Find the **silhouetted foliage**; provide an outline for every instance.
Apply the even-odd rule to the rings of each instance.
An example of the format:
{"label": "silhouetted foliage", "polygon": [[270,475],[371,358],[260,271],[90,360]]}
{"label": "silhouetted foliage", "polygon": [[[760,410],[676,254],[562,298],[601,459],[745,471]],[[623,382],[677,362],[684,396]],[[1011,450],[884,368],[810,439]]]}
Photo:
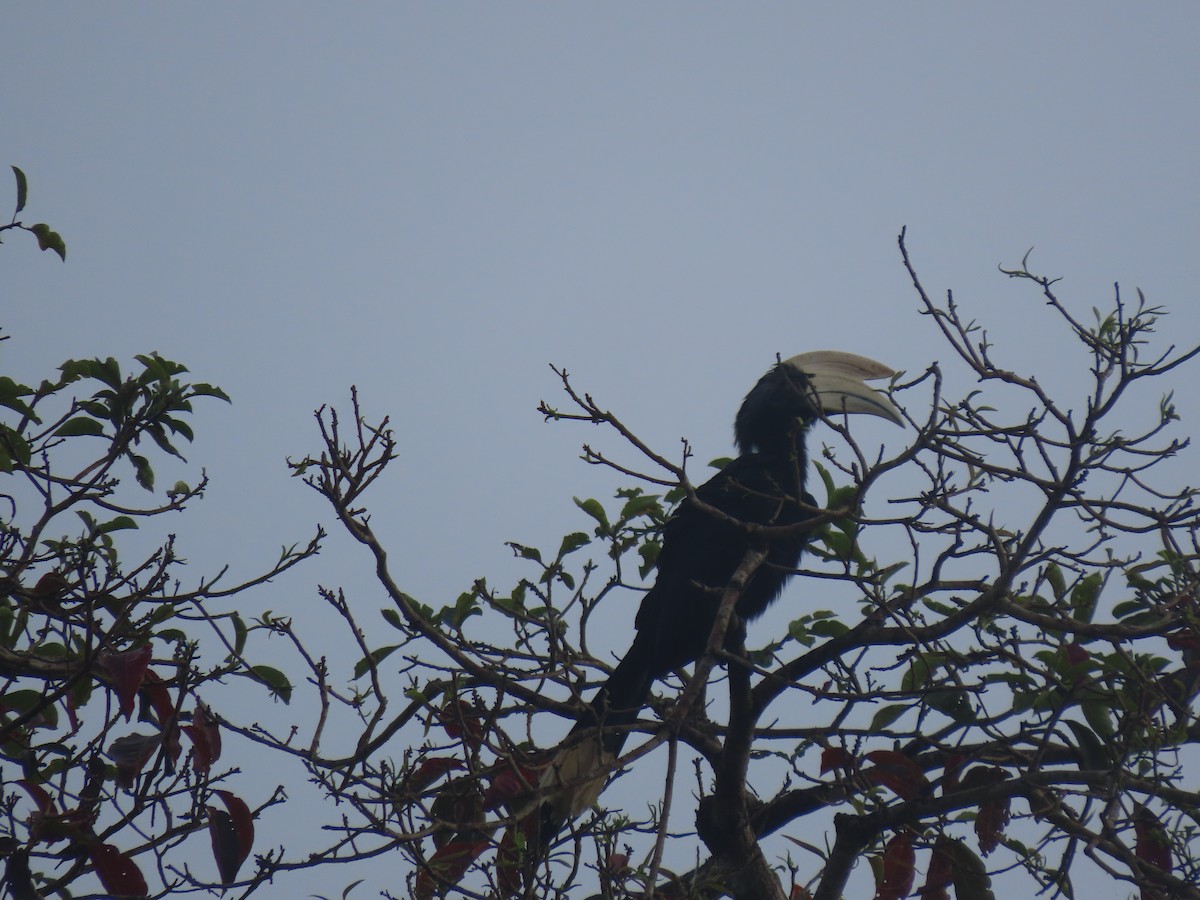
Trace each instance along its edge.
{"label": "silhouetted foliage", "polygon": [[[1085,391],[1060,400],[1037,377],[1008,368],[982,328],[949,297],[939,305],[923,290],[901,237],[901,252],[921,309],[955,355],[952,370],[935,365],[893,379],[891,398],[906,411],[910,434],[899,448],[867,452],[839,417],[829,418],[814,491],[829,513],[790,592],[794,619],[766,646],[708,657],[658,690],[618,768],[635,773],[637,808],[609,804],[629,795],[613,788],[543,860],[530,852],[529,820],[549,753],[625,645],[592,626],[599,611],[652,579],[659,532],[674,504],[691,489],[684,466],[643,445],[622,422],[560,372],[566,405],[541,404],[547,420],[605,425],[630,451],[583,449],[586,462],[612,468],[632,482],[610,502],[578,500],[587,525],[547,549],[513,543],[531,574],[504,590],[480,579],[454,603],[434,610],[404,593],[369,522],[364,495],[395,454],[389,423],[367,424],[355,400],[348,429],[331,409],[320,411],[323,450],[295,466],[331,504],[345,529],[368,548],[389,602],[380,612],[396,636],[368,638],[340,592],[326,595],[362,640],[356,708],[364,723],[350,756],[309,762],[332,796],[359,811],[359,838],[393,846],[412,861],[412,894],[566,896],[591,883],[606,897],[643,895],[837,898],[860,859],[873,862],[879,897],[906,896],[915,884],[928,896],[989,897],[994,873],[1024,868],[1032,891],[1073,897],[1072,872],[1086,864],[1147,897],[1198,895],[1193,813],[1200,799],[1184,775],[1197,738],[1197,516],[1192,488],[1172,486],[1163,464],[1184,448],[1172,399],[1126,401],[1131,388],[1165,374],[1197,354],[1157,344],[1164,310],[1119,296],[1088,325],[1078,320],[1054,294],[1054,282],[1019,267],[1004,273],[1037,289],[1062,332],[1063,353],[1054,366],[1086,380]],[[639,772],[655,750],[668,757],[654,789]],[[797,849],[768,860],[760,841],[777,833]],[[386,711],[397,670],[409,703],[396,713]],[[722,666],[727,673],[724,704],[704,687]],[[690,771],[697,804],[679,799]]]}
{"label": "silhouetted foliage", "polygon": [[[254,812],[236,793],[224,789],[220,719],[200,698],[206,688],[237,677],[266,685],[263,693],[284,697],[291,687],[278,669],[250,664],[244,653],[247,636],[262,624],[246,626],[228,602],[245,590],[286,570],[317,551],[317,541],[285,551],[255,579],[232,585],[218,577],[184,579],[175,539],[158,524],[202,496],[208,483],[202,471],[194,485],[179,481],[165,491],[156,486],[155,467],[191,439],[194,401],[229,398],[215,386],[187,380],[187,368],[153,353],[138,356],[128,372],[114,358],[65,361],[54,376],[33,387],[0,375],[0,619],[0,757],[4,782],[0,846],[8,897],[105,896],[162,897],[182,885],[206,883],[172,868],[174,858],[206,845],[193,832],[210,830],[217,874],[208,885],[231,885],[254,846],[253,815],[283,798],[281,792],[261,797]],[[121,545],[122,533],[139,530],[151,548],[132,558]],[[220,658],[202,658],[199,637],[211,633]],[[20,213],[27,191],[24,175],[17,169]]]}
{"label": "silhouetted foliage", "polygon": [[[170,535],[131,560],[122,540],[200,497],[206,480],[158,488],[154,467],[191,438],[192,401],[225,395],[153,353],[125,373],[113,359],[71,360],[36,388],[0,377],[0,643],[0,747],[5,787],[0,846],[9,896],[140,895],[234,887],[244,897],[290,872],[387,856],[391,896],[841,898],[853,867],[868,861],[878,898],[990,898],[999,876],[1031,895],[1074,897],[1080,871],[1140,897],[1200,897],[1195,815],[1200,796],[1186,771],[1197,764],[1200,625],[1196,497],[1169,461],[1185,447],[1170,394],[1147,404],[1147,387],[1197,354],[1162,341],[1163,309],[1119,294],[1084,323],[1026,263],[1003,273],[1036,291],[1062,341],[1053,371],[1078,387],[1050,391],[1051,380],[1017,368],[949,294],[939,303],[922,286],[900,235],[900,252],[921,312],[950,352],[950,362],[896,375],[887,392],[907,420],[906,435],[874,448],[842,417],[825,417],[810,436],[811,490],[826,511],[776,616],[750,632],[759,645],[714,653],[657,684],[598,804],[540,855],[531,828],[549,758],[629,641],[609,626],[632,619],[639,594],[653,578],[663,524],[692,489],[689,446],[677,460],[653,449],[559,369],[563,401],[539,407],[549,423],[593,425],[582,459],[617,473],[624,484],[611,500],[578,498],[579,527],[545,546],[509,544],[526,573],[509,586],[464,576],[464,591],[449,604],[426,604],[406,593],[371,522],[369,493],[397,455],[391,423],[367,418],[354,390],[348,415],[318,410],[319,449],[290,464],[294,475],[325,498],[341,529],[363,547],[375,580],[318,589],[328,609],[359,648],[356,660],[328,656],[329,628],[267,615],[245,623],[231,600],[316,552],[321,533],[238,586],[199,577],[187,588]],[[282,847],[263,837],[262,811],[285,800],[285,790],[248,789],[221,766],[252,747],[302,771],[324,802],[293,778],[290,798],[326,839],[322,846]],[[237,678],[253,684],[262,699],[289,702],[297,723],[281,732],[259,722],[251,706],[223,710],[208,688]],[[293,663],[252,664],[257,636],[281,637]],[[207,881],[191,870],[199,848],[213,874]],[[733,582],[721,599],[730,611],[739,597]],[[28,188],[18,169],[18,215]]]}

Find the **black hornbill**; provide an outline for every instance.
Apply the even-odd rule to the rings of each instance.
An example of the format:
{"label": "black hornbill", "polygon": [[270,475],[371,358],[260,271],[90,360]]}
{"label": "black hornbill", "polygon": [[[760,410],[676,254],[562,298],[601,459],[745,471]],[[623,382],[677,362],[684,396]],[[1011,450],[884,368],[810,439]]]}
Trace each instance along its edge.
{"label": "black hornbill", "polygon": [[[894,374],[886,365],[840,350],[804,353],[780,362],[764,375],[744,399],[733,425],[738,456],[694,492],[697,499],[737,522],[720,518],[687,498],[664,527],[655,583],[644,597],[635,621],[636,634],[632,645],[581,717],[541,779],[542,794],[540,842],[545,847],[569,817],[576,817],[597,800],[611,765],[623,746],[655,679],[697,659],[705,653],[725,588],[753,545],[766,551],[766,558],[743,588],[734,611],[743,622],[758,617],[773,602],[796,567],[809,536],[802,527],[758,539],[736,523],[766,526],[800,526],[816,514],[816,500],[806,492],[805,430],[823,414],[868,413],[902,423],[898,412],[885,396],[864,383]],[[578,738],[591,729],[596,735]]]}

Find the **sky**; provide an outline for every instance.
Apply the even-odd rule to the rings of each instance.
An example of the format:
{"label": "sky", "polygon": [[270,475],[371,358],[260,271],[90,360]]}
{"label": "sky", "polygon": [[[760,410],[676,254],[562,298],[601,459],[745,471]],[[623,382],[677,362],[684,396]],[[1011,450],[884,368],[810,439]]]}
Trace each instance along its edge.
{"label": "sky", "polygon": [[[283,460],[317,449],[311,411],[358,389],[368,415],[392,418],[401,458],[371,498],[376,526],[408,593],[439,607],[484,574],[501,580],[515,569],[506,539],[539,545],[587,525],[571,497],[608,495],[619,480],[577,459],[595,431],[543,423],[536,403],[557,398],[556,363],[664,455],[690,440],[699,462],[729,453],[736,404],[775,357],[824,348],[850,349],[914,373],[950,354],[918,307],[895,245],[901,227],[927,289],[954,299],[984,325],[1013,368],[1070,386],[1076,376],[1036,292],[1000,274],[1032,249],[1030,268],[1063,278],[1058,294],[1082,319],[1111,303],[1114,282],[1170,309],[1166,338],[1187,346],[1200,339],[1200,234],[1198,6],[1185,2],[751,4],[297,3],[6,5],[0,12],[6,57],[0,85],[0,163],[20,165],[31,185],[25,222],[46,221],[66,238],[67,264],[13,234],[0,255],[4,373],[36,382],[67,357],[162,352],[234,398],[199,408],[190,460],[213,478],[208,497],[175,528],[197,574],[227,563],[244,575],[330,517],[317,497],[289,477]],[[341,584],[379,606],[362,549],[338,534],[312,567],[269,585],[252,601],[296,617],[317,616],[316,584]],[[1171,376],[1186,430],[1200,420],[1194,366]]]}

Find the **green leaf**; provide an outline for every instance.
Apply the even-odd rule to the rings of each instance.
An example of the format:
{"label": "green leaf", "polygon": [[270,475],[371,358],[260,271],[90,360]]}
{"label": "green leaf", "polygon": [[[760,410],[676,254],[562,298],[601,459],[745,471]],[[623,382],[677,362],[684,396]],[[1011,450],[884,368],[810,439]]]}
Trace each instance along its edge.
{"label": "green leaf", "polygon": [[1103,575],[1099,572],[1093,572],[1084,577],[1071,592],[1071,602],[1074,618],[1087,623],[1091,623],[1095,612],[1103,581]]}
{"label": "green leaf", "polygon": [[52,642],[44,644],[38,648],[38,653],[41,657],[49,659],[63,659],[69,657],[70,655],[67,649],[62,643],[56,642]]}
{"label": "green leaf", "polygon": [[177,611],[176,605],[172,603],[165,603],[156,607],[149,617],[149,623],[152,625],[171,620],[176,617]]}
{"label": "green leaf", "polygon": [[1089,700],[1081,703],[1081,709],[1090,726],[1102,738],[1106,740],[1110,739],[1115,735],[1116,730],[1111,713],[1112,703],[1107,700]]}
{"label": "green leaf", "polygon": [[100,381],[115,390],[120,388],[122,381],[119,364],[112,356],[103,361],[96,359],[68,360],[59,366],[65,384],[83,378],[91,378]]}
{"label": "green leaf", "polygon": [[33,392],[25,385],[18,383],[6,376],[0,376],[0,405],[11,409],[30,419],[35,422],[40,422],[33,409],[20,398]]}
{"label": "green leaf", "polygon": [[961,724],[970,724],[976,720],[976,716],[965,691],[957,689],[932,690],[925,697],[925,702],[930,708],[934,709]]}
{"label": "green leaf", "polygon": [[580,532],[574,532],[564,536],[557,557],[560,559],[566,555],[588,544],[591,540],[587,534]]}
{"label": "green leaf", "polygon": [[101,534],[105,534],[121,530],[135,530],[139,528],[138,523],[131,517],[127,515],[120,515],[107,522],[97,526],[95,533]]}
{"label": "green leaf", "polygon": [[812,463],[822,480],[826,493],[827,497],[831,495],[835,490],[835,484],[831,475],[827,469],[821,464],[814,460]]}
{"label": "green leaf", "polygon": [[149,354],[137,354],[134,358],[144,366],[152,380],[166,381],[178,374],[182,374],[188,371],[183,365],[159,356],[157,352]]}
{"label": "green leaf", "polygon": [[811,633],[820,637],[833,638],[839,637],[849,631],[849,627],[840,621],[835,619],[826,619],[815,621],[810,627]]}
{"label": "green leaf", "polygon": [[789,622],[788,630],[789,636],[803,645],[807,647],[811,646],[815,643],[815,639],[811,634],[809,630],[808,617]]}
{"label": "green leaf", "polygon": [[855,542],[853,538],[841,532],[827,532],[821,537],[824,543],[834,558],[844,561],[849,561],[854,558]]}
{"label": "green leaf", "polygon": [[53,433],[57,436],[64,437],[87,436],[104,437],[104,428],[102,424],[94,419],[84,416],[77,416],[68,420]]}
{"label": "green leaf", "polygon": [[883,729],[888,727],[908,711],[909,707],[903,704],[892,704],[882,708],[876,712],[872,719],[869,730],[873,733],[877,733]]}
{"label": "green leaf", "polygon": [[639,495],[630,498],[622,508],[620,516],[621,520],[629,520],[641,515],[651,513],[661,508],[659,495]]}
{"label": "green leaf", "polygon": [[15,614],[12,606],[5,602],[0,601],[0,645],[10,649],[15,642],[16,636],[14,632],[14,627],[16,620]]}
{"label": "green leaf", "polygon": [[206,383],[198,383],[190,385],[190,392],[192,396],[210,396],[232,403],[228,394],[220,388]]}
{"label": "green leaf", "polygon": [[46,703],[46,697],[41,691],[29,689],[25,690],[8,691],[4,696],[4,704],[7,709],[23,715],[36,709],[37,713],[29,723],[30,727],[56,727],[58,722],[58,711],[55,703]]}
{"label": "green leaf", "polygon": [[1111,766],[1111,757],[1106,746],[1091,729],[1082,723],[1069,719],[1064,722],[1072,731],[1076,739],[1082,762],[1081,768],[1089,770],[1108,770]]}
{"label": "green leaf", "polygon": [[80,400],[77,405],[81,410],[98,419],[109,419],[111,415],[111,410],[103,403],[93,400]]}
{"label": "green leaf", "polygon": [[540,551],[536,548],[524,545],[514,542],[508,542],[508,546],[513,549],[514,552],[519,558],[528,559],[543,565],[543,562]]}
{"label": "green leaf", "polygon": [[190,442],[194,441],[194,433],[190,425],[184,421],[173,417],[164,417],[163,422],[172,432],[181,435]]}
{"label": "green leaf", "polygon": [[243,652],[247,640],[248,630],[243,620],[239,614],[234,611],[230,617],[234,630],[234,652],[240,656]]}
{"label": "green leaf", "polygon": [[1046,567],[1045,574],[1047,580],[1050,584],[1056,600],[1060,600],[1065,596],[1066,592],[1065,580],[1061,569],[1056,563],[1052,562]]}
{"label": "green leaf", "polygon": [[515,585],[510,597],[487,597],[492,605],[511,618],[523,611],[526,593],[526,583],[522,582]]}
{"label": "green leaf", "polygon": [[183,459],[183,457],[175,447],[171,444],[160,424],[155,423],[148,426],[146,431],[160,448],[170,455]]}
{"label": "green leaf", "polygon": [[0,422],[0,456],[5,460],[4,471],[12,472],[11,463],[14,460],[24,466],[29,464],[32,453],[30,445],[20,433]]}
{"label": "green leaf", "polygon": [[1134,614],[1143,612],[1146,608],[1146,604],[1140,600],[1130,600],[1116,604],[1113,609],[1113,614],[1115,618],[1122,619]]}
{"label": "green leaf", "polygon": [[639,546],[637,552],[642,561],[639,567],[639,575],[644,578],[655,567],[657,559],[661,550],[661,543],[653,539],[649,539]]}
{"label": "green leaf", "polygon": [[375,666],[392,654],[395,650],[399,649],[400,645],[390,645],[375,649],[355,664],[353,678],[357,679],[368,673]]}
{"label": "green leaf", "polygon": [[901,682],[901,690],[908,692],[920,691],[928,685],[933,675],[941,665],[944,658],[943,654],[925,654],[914,657]]}
{"label": "green leaf", "polygon": [[959,840],[951,839],[945,842],[945,852],[952,858],[953,883],[957,900],[995,900],[995,895],[991,888],[991,879],[987,872],[986,866],[977,854]]}
{"label": "green leaf", "polygon": [[855,495],[857,488],[852,485],[846,485],[828,492],[828,496],[826,507],[831,510],[835,510],[849,506]]}
{"label": "green leaf", "polygon": [[12,165],[17,187],[16,204],[14,214],[14,218],[24,209],[27,198],[27,180],[25,175],[21,169],[14,165]]}
{"label": "green leaf", "polygon": [[458,597],[454,606],[446,606],[438,613],[438,621],[456,629],[460,629],[467,619],[473,616],[482,614],[476,594],[472,592],[464,592]]}
{"label": "green leaf", "polygon": [[39,223],[28,228],[36,236],[40,250],[54,250],[65,263],[66,249],[64,240],[58,232],[52,230],[44,223]]}
{"label": "green leaf", "polygon": [[432,622],[434,619],[434,612],[431,607],[406,594],[401,594],[402,598],[409,606],[415,615],[427,622]]}
{"label": "green leaf", "polygon": [[929,609],[945,617],[949,617],[959,611],[957,607],[942,602],[929,597],[922,598],[922,604]]}
{"label": "green leaf", "polygon": [[138,484],[148,491],[153,491],[154,487],[154,473],[152,468],[148,459],[137,454],[130,453],[129,455],[135,467],[135,476]]}
{"label": "green leaf", "polygon": [[255,665],[250,668],[250,676],[264,684],[272,693],[286,704],[290,703],[293,689],[290,682],[283,672],[273,667],[264,665]]}
{"label": "green leaf", "polygon": [[608,534],[611,530],[605,511],[601,503],[594,499],[583,499],[573,498],[576,505],[595,520],[598,524],[597,535],[602,536]]}
{"label": "green leaf", "polygon": [[403,618],[396,609],[389,607],[385,607],[380,610],[382,616],[388,624],[399,630],[404,631],[408,630]]}

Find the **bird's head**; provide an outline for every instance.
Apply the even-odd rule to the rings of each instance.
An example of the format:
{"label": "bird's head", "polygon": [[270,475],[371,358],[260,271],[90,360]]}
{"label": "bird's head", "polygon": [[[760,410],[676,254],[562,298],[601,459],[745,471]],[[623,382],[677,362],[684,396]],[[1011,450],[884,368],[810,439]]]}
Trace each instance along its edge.
{"label": "bird's head", "polygon": [[876,415],[899,424],[904,423],[898,411],[883,393],[868,386],[867,381],[890,377],[894,372],[884,364],[848,352],[827,350],[800,354],[780,362],[764,375],[746,397],[735,419],[735,440],[740,452],[768,452],[791,449],[798,431],[823,414],[860,413]]}

